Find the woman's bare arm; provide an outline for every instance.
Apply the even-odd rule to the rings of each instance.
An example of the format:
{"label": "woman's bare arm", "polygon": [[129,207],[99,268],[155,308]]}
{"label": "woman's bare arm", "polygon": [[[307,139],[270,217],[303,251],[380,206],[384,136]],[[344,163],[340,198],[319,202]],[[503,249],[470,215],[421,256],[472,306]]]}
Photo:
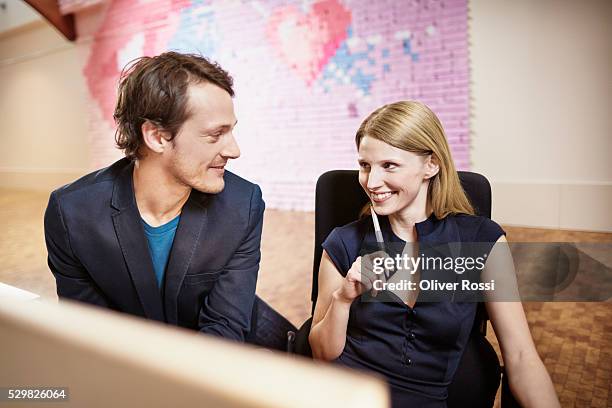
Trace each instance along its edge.
{"label": "woman's bare arm", "polygon": [[319,272],[318,298],[313,318],[309,339],[314,359],[333,360],[340,356],[346,343],[346,334],[351,304],[364,290],[368,290],[373,285],[369,281],[362,285],[361,266],[361,257],[357,258],[345,278],[341,275],[331,260],[327,252],[323,251]]}
{"label": "woman's bare arm", "polygon": [[[490,301],[486,303],[488,314],[499,342],[506,371],[509,378],[509,385],[513,395],[523,407],[560,407],[558,399],[551,379],[535,348],[522,305],[518,298],[518,288],[498,288],[503,289],[506,296],[510,293],[515,293],[517,297],[515,301]],[[512,257],[506,240],[503,235],[497,242],[490,254],[485,267],[485,281],[495,275],[495,270],[514,274],[514,268],[510,266],[512,262]],[[506,277],[503,281],[504,285],[516,284],[514,277]]]}

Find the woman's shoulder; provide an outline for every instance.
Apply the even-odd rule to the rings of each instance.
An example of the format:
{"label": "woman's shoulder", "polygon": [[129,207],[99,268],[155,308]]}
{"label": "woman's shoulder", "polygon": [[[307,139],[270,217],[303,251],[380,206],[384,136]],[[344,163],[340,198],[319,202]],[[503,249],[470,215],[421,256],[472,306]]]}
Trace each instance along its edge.
{"label": "woman's shoulder", "polygon": [[326,247],[341,247],[347,251],[350,257],[354,256],[360,252],[361,245],[369,227],[370,223],[367,222],[367,218],[365,217],[341,226],[337,227],[332,230],[325,240],[323,245],[326,250]]}
{"label": "woman's shoulder", "polygon": [[359,255],[363,240],[369,226],[366,217],[360,219],[333,229],[322,244],[322,246],[326,251],[339,270],[344,273],[349,269],[351,264]]}
{"label": "woman's shoulder", "polygon": [[364,217],[359,219],[338,227],[334,228],[330,234],[330,236],[333,234],[345,241],[351,241],[355,240],[359,241],[363,240],[365,234],[371,223],[371,221],[368,217]]}
{"label": "woman's shoulder", "polygon": [[489,218],[484,216],[464,214],[455,214],[447,217],[447,219],[454,221],[460,229],[464,241],[475,242],[496,242],[501,236],[506,234],[502,227],[497,223]]}

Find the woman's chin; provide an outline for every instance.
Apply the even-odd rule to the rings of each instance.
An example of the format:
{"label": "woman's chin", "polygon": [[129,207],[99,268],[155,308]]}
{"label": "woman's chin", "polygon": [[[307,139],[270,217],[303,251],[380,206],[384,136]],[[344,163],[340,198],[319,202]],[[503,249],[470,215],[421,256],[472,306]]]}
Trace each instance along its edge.
{"label": "woman's chin", "polygon": [[373,202],[373,208],[377,215],[383,216],[387,216],[393,213],[394,211],[392,207],[388,205],[385,205],[385,203],[381,203],[381,204]]}

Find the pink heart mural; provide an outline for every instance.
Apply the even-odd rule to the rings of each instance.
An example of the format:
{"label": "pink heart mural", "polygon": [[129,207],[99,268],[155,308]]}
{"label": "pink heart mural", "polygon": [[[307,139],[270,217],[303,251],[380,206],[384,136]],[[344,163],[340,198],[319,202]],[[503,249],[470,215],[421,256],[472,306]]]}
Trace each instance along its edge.
{"label": "pink heart mural", "polygon": [[[189,0],[174,0],[162,2],[154,7],[145,7],[131,0],[114,0],[109,6],[100,28],[96,31],[90,55],[83,70],[92,97],[97,103],[101,110],[102,116],[110,125],[114,127],[113,113],[116,100],[116,91],[121,69],[123,65],[120,61],[119,54],[130,42],[136,33],[142,32],[144,41],[141,49],[134,50],[135,54],[130,59],[144,55],[155,55],[165,50],[166,44],[178,27],[178,19],[180,11],[189,5]],[[168,29],[164,30],[147,29],[151,22],[168,21]],[[133,12],[129,15],[124,11],[127,9]]]}
{"label": "pink heart mural", "polygon": [[351,21],[351,13],[337,0],[322,0],[314,3],[307,15],[294,6],[289,6],[278,8],[272,13],[269,19],[266,33],[269,41],[280,57],[291,69],[309,85],[316,79],[326,64],[347,36],[347,30]]}

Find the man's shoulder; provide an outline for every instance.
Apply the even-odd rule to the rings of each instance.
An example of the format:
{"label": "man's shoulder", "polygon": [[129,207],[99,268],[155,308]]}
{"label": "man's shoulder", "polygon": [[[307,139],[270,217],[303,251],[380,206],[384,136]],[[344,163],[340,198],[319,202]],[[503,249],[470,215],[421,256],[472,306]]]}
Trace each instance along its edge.
{"label": "man's shoulder", "polygon": [[256,184],[226,170],[224,173],[224,179],[225,185],[221,192],[214,194],[195,192],[195,198],[208,208],[209,213],[218,215],[225,219],[227,219],[235,216],[239,218],[250,217],[249,214],[254,213],[259,213],[261,217],[265,208],[265,204],[260,187]]}
{"label": "man's shoulder", "polygon": [[258,186],[256,184],[228,170],[226,170],[224,174],[224,180],[228,186],[232,186],[234,188],[239,188],[252,189]]}
{"label": "man's shoulder", "polygon": [[131,161],[127,158],[123,158],[109,166],[89,173],[70,183],[60,187],[52,192],[52,196],[54,196],[58,199],[65,198],[69,196],[73,197],[77,196],[81,196],[85,198],[92,198],[92,191],[108,190],[110,193],[112,190],[112,185],[122,170],[131,165]]}
{"label": "man's shoulder", "polygon": [[226,170],[224,174],[225,187],[221,194],[228,196],[237,196],[235,195],[244,196],[250,198],[253,194],[257,194],[261,196],[261,191],[260,187],[256,184],[230,171]]}
{"label": "man's shoulder", "polygon": [[262,219],[265,208],[265,204],[260,187],[256,184],[226,170],[224,174],[225,187],[219,194],[209,195],[210,210],[227,221],[231,219],[238,219],[240,223],[245,223],[250,224],[250,221],[254,215],[258,219]]}

